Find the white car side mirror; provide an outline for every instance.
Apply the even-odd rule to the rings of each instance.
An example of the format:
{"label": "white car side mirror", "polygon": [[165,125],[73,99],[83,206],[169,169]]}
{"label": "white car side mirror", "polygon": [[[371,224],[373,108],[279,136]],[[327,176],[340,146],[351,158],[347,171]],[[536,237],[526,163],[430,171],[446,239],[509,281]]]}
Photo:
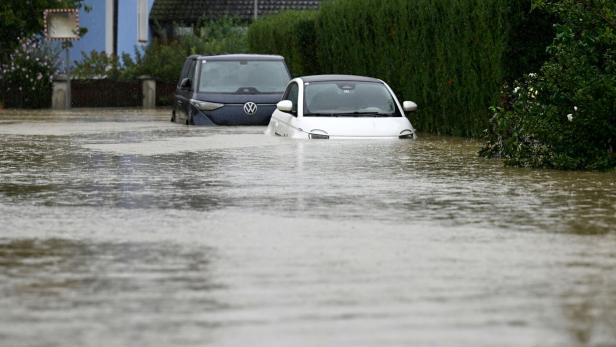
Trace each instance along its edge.
{"label": "white car side mirror", "polygon": [[416,103],[412,101],[404,101],[403,104],[403,108],[405,112],[413,112],[417,111],[418,107]]}
{"label": "white car side mirror", "polygon": [[286,112],[287,113],[292,112],[293,106],[293,105],[292,101],[288,100],[283,100],[277,103],[277,109],[282,112]]}

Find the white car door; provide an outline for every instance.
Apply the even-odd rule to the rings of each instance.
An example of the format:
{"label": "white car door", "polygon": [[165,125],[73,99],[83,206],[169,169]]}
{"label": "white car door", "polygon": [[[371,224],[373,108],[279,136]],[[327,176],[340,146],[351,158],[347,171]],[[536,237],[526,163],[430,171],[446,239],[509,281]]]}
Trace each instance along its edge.
{"label": "white car door", "polygon": [[282,100],[290,100],[293,104],[293,110],[289,113],[276,110],[275,111],[272,117],[273,124],[273,128],[275,135],[287,137],[288,136],[292,136],[297,131],[296,127],[299,105],[298,106],[299,92],[299,86],[297,81],[292,81],[289,85]]}

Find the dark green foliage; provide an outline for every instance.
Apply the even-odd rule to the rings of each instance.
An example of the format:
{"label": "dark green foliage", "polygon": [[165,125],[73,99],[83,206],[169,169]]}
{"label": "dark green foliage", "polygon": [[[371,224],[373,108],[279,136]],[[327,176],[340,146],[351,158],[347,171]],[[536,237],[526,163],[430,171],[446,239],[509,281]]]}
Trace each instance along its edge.
{"label": "dark green foliage", "polygon": [[[44,28],[44,22],[43,13],[45,9],[62,8],[79,8],[84,0],[32,0],[28,1],[20,0],[2,0],[0,3],[0,63],[6,57],[14,51],[20,38],[28,37],[34,34],[38,34],[42,32]],[[83,9],[89,10],[87,7]]]}
{"label": "dark green foliage", "polygon": [[92,51],[89,53],[82,52],[82,57],[81,61],[75,63],[75,67],[71,72],[72,78],[79,79],[99,78],[104,79],[120,79],[123,71],[120,59],[116,56],[112,55],[108,55],[104,52]]}
{"label": "dark green foliage", "polygon": [[553,25],[556,21],[555,16],[548,11],[538,8],[531,9],[531,0],[512,0],[509,5],[509,13],[506,17],[510,27],[505,62],[505,80],[510,84],[515,80],[522,78],[524,74],[530,73],[538,71],[547,58],[546,48],[552,41],[555,34]]}
{"label": "dark green foliage", "polygon": [[494,108],[495,113],[488,134],[488,142],[481,153],[486,156],[499,156],[504,158],[509,165],[566,169],[606,169],[616,166],[616,156],[614,152],[616,137],[616,2],[609,0],[561,0],[551,2],[537,1],[537,6],[558,15],[559,23],[556,27],[556,37],[548,49],[549,58],[536,75],[531,75],[516,84],[510,96],[511,103],[502,107]]}
{"label": "dark green foliage", "polygon": [[250,26],[248,33],[248,39],[250,50],[255,53],[272,54],[279,54],[284,56],[289,67],[293,75],[297,76],[315,74],[319,73],[320,69],[316,55],[317,50],[316,43],[315,20],[317,15],[317,11],[287,11],[276,15],[263,18]]}
{"label": "dark green foliage", "polygon": [[177,82],[180,75],[180,71],[187,56],[193,54],[190,46],[184,44],[182,40],[166,42],[155,41],[150,44],[143,53],[137,52],[135,61],[128,59],[125,60],[125,66],[127,70],[122,76],[128,79],[136,78],[142,75],[147,75],[152,76],[162,81],[171,82]]}
{"label": "dark green foliage", "polygon": [[29,39],[20,39],[16,48],[7,58],[7,63],[0,65],[0,103],[4,103],[8,107],[33,108],[45,108],[51,105],[52,77],[57,68],[56,64],[58,51],[51,48],[48,44],[38,37],[34,37]]}

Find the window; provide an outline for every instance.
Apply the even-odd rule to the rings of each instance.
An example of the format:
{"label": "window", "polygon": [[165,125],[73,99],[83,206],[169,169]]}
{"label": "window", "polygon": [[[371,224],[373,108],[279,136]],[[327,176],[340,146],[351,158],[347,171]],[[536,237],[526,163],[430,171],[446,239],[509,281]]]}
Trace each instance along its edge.
{"label": "window", "polygon": [[148,0],[138,0],[137,8],[138,22],[138,41],[142,43],[147,42],[149,37],[148,26]]}
{"label": "window", "polygon": [[[196,64],[196,60],[194,59],[192,59],[189,68],[188,73],[188,77],[191,81],[193,86],[195,83],[195,76]],[[192,87],[191,89],[193,89]]]}
{"label": "window", "polygon": [[194,80],[196,67],[196,60],[194,59],[190,59],[185,62],[185,63],[182,69],[180,79],[177,86],[180,88],[182,82],[185,78],[189,78],[191,82],[191,86],[190,90],[194,90],[194,86],[195,82]]}
{"label": "window", "polygon": [[199,89],[200,92],[222,93],[235,94],[253,94],[282,93],[290,78],[284,62],[280,61],[244,61],[202,61],[201,66]]}
{"label": "window", "polygon": [[375,82],[343,81],[333,81],[329,82],[316,82],[308,84],[305,88],[305,102],[304,115],[317,117],[334,116],[343,116],[354,117],[371,116],[400,117],[401,113],[397,109],[394,99],[384,84]]}
{"label": "window", "polygon": [[186,60],[183,66],[181,73],[180,78],[178,82],[178,87],[180,86],[181,82],[183,79],[188,77],[188,73],[190,65],[192,61],[193,60]]}
{"label": "window", "polygon": [[297,83],[292,83],[287,89],[287,90],[283,99],[292,101],[293,105],[293,107],[292,111],[295,116],[297,116],[298,106],[298,99],[299,87]]}

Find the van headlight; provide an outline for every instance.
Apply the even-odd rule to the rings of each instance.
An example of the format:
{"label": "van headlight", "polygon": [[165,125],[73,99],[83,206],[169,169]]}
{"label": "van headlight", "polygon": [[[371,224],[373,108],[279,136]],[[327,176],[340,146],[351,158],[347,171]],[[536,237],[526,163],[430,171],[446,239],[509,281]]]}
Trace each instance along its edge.
{"label": "van headlight", "polygon": [[319,129],[314,129],[309,132],[309,139],[328,139],[330,138],[327,132],[324,131]]}
{"label": "van headlight", "polygon": [[213,111],[217,109],[221,108],[225,105],[223,104],[210,102],[191,99],[190,101],[191,105],[192,105],[198,109],[204,111]]}
{"label": "van headlight", "polygon": [[402,131],[399,136],[400,139],[414,139],[415,137],[415,135],[413,131],[409,129],[406,129]]}

